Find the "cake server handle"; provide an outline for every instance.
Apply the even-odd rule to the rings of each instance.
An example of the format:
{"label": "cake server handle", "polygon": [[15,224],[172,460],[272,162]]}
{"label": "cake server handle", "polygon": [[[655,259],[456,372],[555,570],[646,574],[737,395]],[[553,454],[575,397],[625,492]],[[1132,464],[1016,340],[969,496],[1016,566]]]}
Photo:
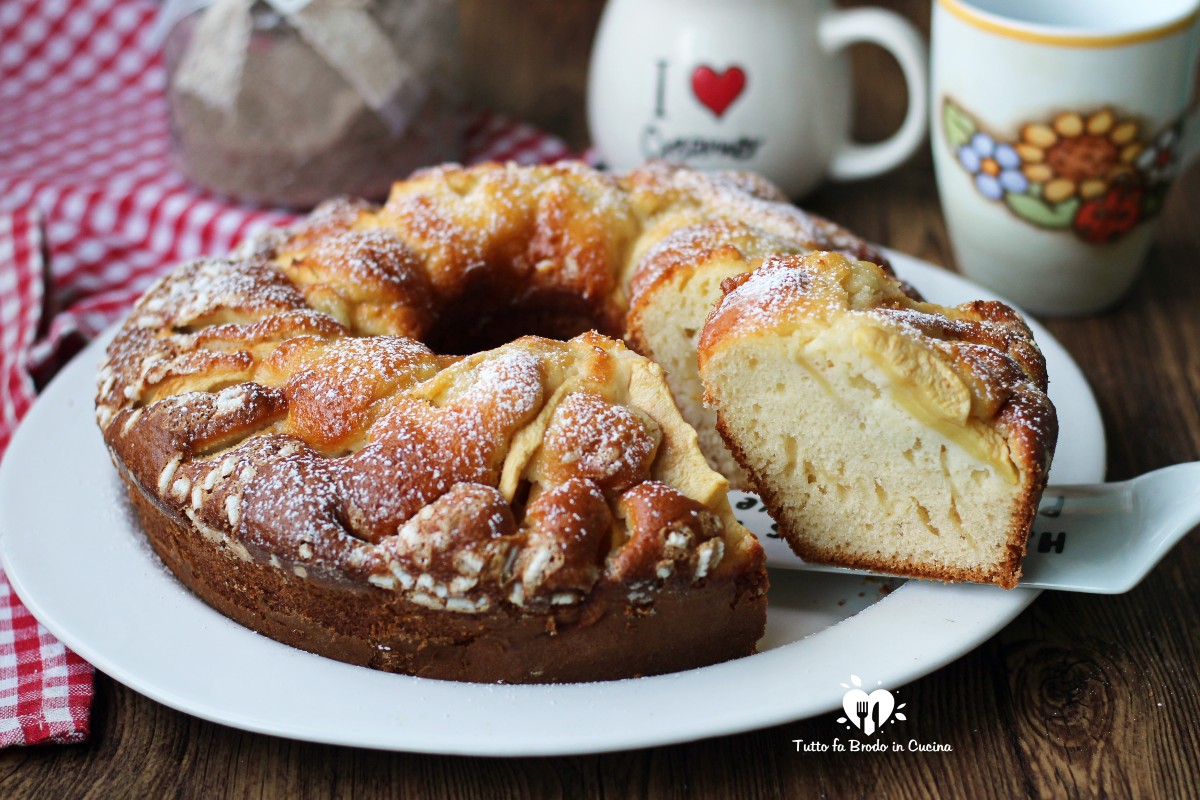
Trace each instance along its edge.
{"label": "cake server handle", "polygon": [[[1187,462],[1153,471],[1127,481],[1101,484],[1049,486],[1045,492],[1033,524],[1022,569],[1021,587],[1107,594],[1121,594],[1135,587],[1175,544],[1200,523],[1200,462]],[[769,566],[853,574],[874,574],[868,572],[806,563],[787,552],[782,542],[771,542],[767,548]]]}
{"label": "cake server handle", "polygon": [[1022,569],[1021,586],[1072,591],[1115,594],[1125,592],[1136,586],[1179,540],[1200,523],[1200,461],[1166,467],[1123,482],[1101,484],[1048,487],[1036,515]]}

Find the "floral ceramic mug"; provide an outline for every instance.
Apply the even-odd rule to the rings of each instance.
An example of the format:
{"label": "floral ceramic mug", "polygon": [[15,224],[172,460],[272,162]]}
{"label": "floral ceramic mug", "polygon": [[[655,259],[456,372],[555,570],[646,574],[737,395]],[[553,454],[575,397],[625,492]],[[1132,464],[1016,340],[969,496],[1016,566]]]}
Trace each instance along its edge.
{"label": "floral ceramic mug", "polygon": [[932,57],[932,141],[939,193],[959,269],[1034,313],[1068,315],[1094,313],[1115,303],[1133,284],[1153,238],[1153,223],[1171,181],[1198,150],[1200,120],[1187,119],[1200,45],[1196,0],[935,0]]}

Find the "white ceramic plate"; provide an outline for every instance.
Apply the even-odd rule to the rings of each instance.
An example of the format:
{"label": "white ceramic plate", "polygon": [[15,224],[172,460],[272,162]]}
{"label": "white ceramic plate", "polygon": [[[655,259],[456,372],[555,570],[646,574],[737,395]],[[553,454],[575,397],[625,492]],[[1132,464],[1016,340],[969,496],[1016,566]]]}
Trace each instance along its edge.
{"label": "white ceramic plate", "polygon": [[[461,684],[393,675],[340,663],[281,645],[233,623],[190,594],[158,561],[136,526],[93,419],[94,376],[104,340],[90,346],[45,391],[14,438],[0,471],[0,544],[5,568],[18,594],[48,629],[105,673],[153,699],[190,714],[243,729],[311,741],[418,752],[504,756],[584,753],[653,746],[764,727],[837,709],[850,674],[892,689],[942,666],[986,640],[1033,601],[1036,591],[909,581],[885,596],[881,581],[838,575],[773,570],[767,633],[756,656],[667,676],[602,683],[546,686]],[[1094,482],[1103,479],[1104,434],[1096,403],[1079,369],[1059,344],[1035,324],[1035,333],[1045,352],[1062,426],[1052,480],[1061,483]],[[934,301],[956,303],[988,293],[939,268],[895,254],[897,271]]]}

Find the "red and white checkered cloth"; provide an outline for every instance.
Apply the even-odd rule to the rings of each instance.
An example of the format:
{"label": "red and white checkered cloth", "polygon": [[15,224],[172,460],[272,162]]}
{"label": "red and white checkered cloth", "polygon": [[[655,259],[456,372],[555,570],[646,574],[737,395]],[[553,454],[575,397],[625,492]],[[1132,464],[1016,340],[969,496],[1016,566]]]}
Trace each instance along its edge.
{"label": "red and white checkered cloth", "polygon": [[[183,259],[228,251],[243,237],[294,218],[287,213],[235,205],[189,185],[170,165],[164,65],[151,37],[157,5],[149,0],[3,0],[0,4],[0,456],[35,395],[35,378],[41,382],[78,346],[116,320],[160,272]],[[82,741],[88,737],[93,668],[56,640],[27,613],[0,570],[0,745]],[[553,161],[573,155],[562,142],[529,126],[483,112],[469,124],[465,161],[506,160],[528,163]]]}

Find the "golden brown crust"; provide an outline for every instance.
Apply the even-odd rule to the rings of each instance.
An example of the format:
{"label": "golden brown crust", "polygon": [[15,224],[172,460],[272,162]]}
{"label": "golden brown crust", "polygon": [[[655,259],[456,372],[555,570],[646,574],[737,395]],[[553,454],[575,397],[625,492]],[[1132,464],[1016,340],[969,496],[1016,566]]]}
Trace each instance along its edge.
{"label": "golden brown crust", "polygon": [[624,180],[638,206],[660,216],[666,210],[676,213],[701,212],[696,221],[715,217],[739,220],[772,236],[792,243],[799,250],[825,250],[841,252],[850,257],[870,261],[890,270],[887,258],[881,251],[837,224],[791,205],[777,189],[759,176],[738,172],[704,173],[663,162],[651,162],[630,173]]}

